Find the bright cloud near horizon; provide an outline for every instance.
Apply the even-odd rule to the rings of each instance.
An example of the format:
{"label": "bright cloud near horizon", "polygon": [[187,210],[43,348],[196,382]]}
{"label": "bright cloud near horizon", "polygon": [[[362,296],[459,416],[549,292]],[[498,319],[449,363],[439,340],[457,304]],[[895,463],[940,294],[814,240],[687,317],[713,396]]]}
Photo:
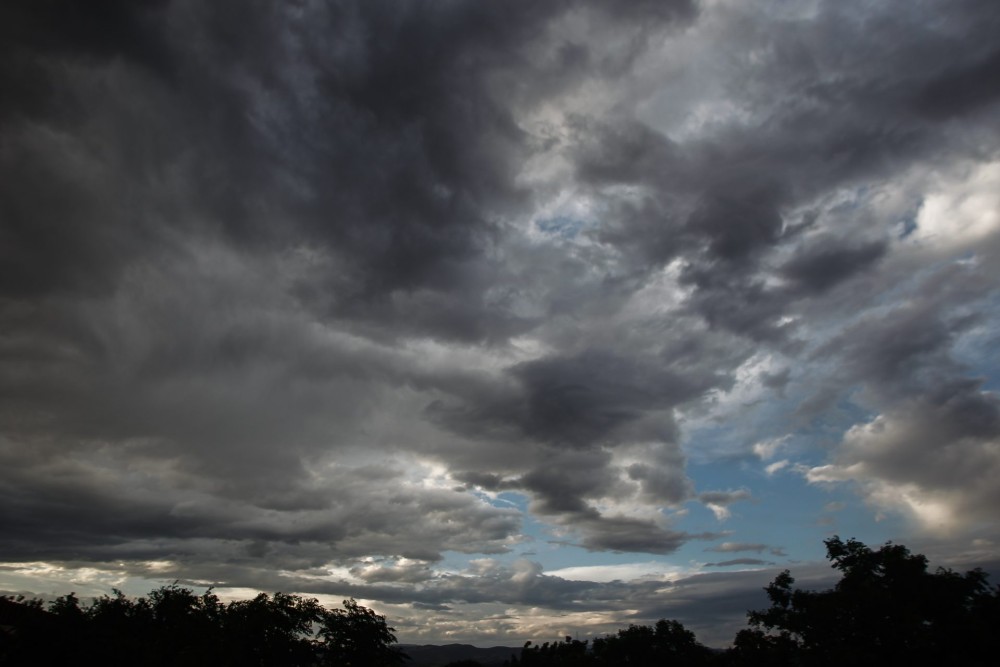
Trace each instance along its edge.
{"label": "bright cloud near horizon", "polygon": [[281,590],[337,601],[350,595],[387,615],[403,642],[502,644],[609,633],[625,625],[675,617],[711,645],[726,645],[777,570],[788,568],[805,584],[830,578],[822,540],[833,535],[903,543],[946,566],[997,568],[1000,518],[1000,7],[994,0],[812,0],[236,2],[15,0],[0,9],[0,590],[12,593],[100,595],[116,586],[136,595],[173,580],[234,595]]}

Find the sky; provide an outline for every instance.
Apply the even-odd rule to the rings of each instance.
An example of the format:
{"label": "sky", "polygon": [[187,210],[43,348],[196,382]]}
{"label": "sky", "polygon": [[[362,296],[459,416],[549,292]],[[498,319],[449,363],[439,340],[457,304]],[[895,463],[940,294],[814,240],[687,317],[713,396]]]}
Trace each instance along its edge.
{"label": "sky", "polygon": [[0,591],[33,595],[143,593],[170,581],[239,598],[261,590],[301,593],[335,606],[349,596],[385,615],[402,642],[521,645],[524,641],[593,636],[662,618],[676,618],[709,645],[724,646],[766,600],[761,588],[786,567],[804,588],[833,583],[822,540],[838,534],[877,546],[891,540],[949,567],[1000,569],[1000,4],[993,0],[389,1],[14,0],[0,4],[0,519]]}

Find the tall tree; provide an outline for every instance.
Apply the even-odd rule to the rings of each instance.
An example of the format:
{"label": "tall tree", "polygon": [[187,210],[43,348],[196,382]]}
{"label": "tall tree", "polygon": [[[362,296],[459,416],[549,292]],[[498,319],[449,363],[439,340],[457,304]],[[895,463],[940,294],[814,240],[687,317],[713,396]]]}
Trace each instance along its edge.
{"label": "tall tree", "polygon": [[898,665],[947,660],[969,665],[983,665],[996,628],[998,591],[988,586],[986,575],[979,569],[960,574],[943,568],[929,573],[927,559],[901,545],[887,544],[875,551],[853,538],[845,541],[836,536],[825,541],[828,558],[843,576],[833,589],[817,592],[793,588],[794,578],[785,570],[765,589],[772,606],[748,613],[751,628],[736,635],[734,652],[745,664],[842,665],[858,660],[879,665]]}
{"label": "tall tree", "polygon": [[406,658],[405,654],[392,645],[396,642],[395,629],[387,625],[385,617],[360,605],[353,599],[343,601],[343,608],[326,611],[321,615],[319,632],[321,655],[325,665],[336,665],[340,667],[392,667],[403,663]]}

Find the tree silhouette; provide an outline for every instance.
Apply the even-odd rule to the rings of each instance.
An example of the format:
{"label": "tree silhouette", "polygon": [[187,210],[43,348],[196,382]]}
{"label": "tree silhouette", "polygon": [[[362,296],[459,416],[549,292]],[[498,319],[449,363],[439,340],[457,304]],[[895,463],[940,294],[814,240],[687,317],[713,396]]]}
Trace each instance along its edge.
{"label": "tree silhouette", "polygon": [[53,665],[78,664],[211,667],[343,665],[380,667],[400,664],[406,656],[393,646],[395,637],[383,618],[353,600],[344,601],[344,609],[325,610],[316,600],[282,592],[224,604],[209,590],[200,595],[175,583],[152,591],[146,598],[131,599],[116,589],[113,595],[95,599],[89,607],[82,607],[74,593],[57,598],[46,607],[42,601],[10,597],[0,597],[0,665]]}
{"label": "tree silhouette", "polygon": [[347,667],[389,667],[401,664],[406,658],[404,654],[392,645],[396,642],[395,629],[388,626],[384,617],[360,605],[352,598],[343,602],[344,609],[325,611],[321,614],[319,634],[321,641],[321,653],[323,664]]}
{"label": "tree silhouette", "polygon": [[668,664],[694,667],[707,664],[711,657],[711,651],[697,641],[694,634],[677,621],[660,619],[653,627],[632,625],[625,629],[618,631],[617,635],[594,639],[593,650],[598,665],[634,665],[640,667],[650,667]]}
{"label": "tree silhouette", "polygon": [[525,644],[522,650],[520,659],[512,657],[508,664],[515,665],[532,666],[575,667],[594,664],[593,656],[588,650],[588,642],[577,640],[567,636],[564,641],[546,642],[540,645],[533,645],[530,641]]}
{"label": "tree silhouette", "polygon": [[256,665],[293,665],[308,664],[315,659],[315,647],[311,637],[313,624],[320,621],[324,611],[317,601],[278,592],[272,597],[262,593],[250,600],[232,602],[226,609],[223,621],[224,635],[228,643],[226,654],[233,664]]}
{"label": "tree silhouette", "polygon": [[515,658],[510,661],[510,665],[575,667],[580,666],[611,667],[621,665],[636,667],[658,667],[662,665],[673,665],[677,667],[699,667],[709,664],[712,659],[712,652],[697,641],[693,633],[685,629],[680,622],[673,620],[660,620],[653,627],[632,625],[616,634],[594,639],[590,647],[587,642],[566,637],[564,641],[534,645],[528,642],[522,651],[520,659]]}
{"label": "tree silhouette", "polygon": [[738,633],[733,651],[742,664],[804,665],[842,665],[861,659],[881,665],[908,664],[949,660],[968,665],[986,664],[984,660],[997,622],[997,591],[989,589],[985,573],[977,569],[961,575],[947,569],[927,572],[927,559],[899,545],[887,544],[875,551],[855,539],[844,541],[837,536],[825,541],[828,557],[843,576],[831,590],[818,592],[793,589],[794,578],[785,570],[765,590],[772,604],[768,609],[748,612],[751,628]]}

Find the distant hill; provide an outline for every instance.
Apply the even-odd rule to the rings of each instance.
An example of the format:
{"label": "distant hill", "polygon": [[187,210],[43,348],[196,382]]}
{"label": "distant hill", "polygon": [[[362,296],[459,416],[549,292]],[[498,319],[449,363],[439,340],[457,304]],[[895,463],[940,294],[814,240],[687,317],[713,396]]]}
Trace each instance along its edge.
{"label": "distant hill", "polygon": [[499,666],[513,655],[519,657],[521,653],[521,647],[505,647],[499,646],[487,648],[479,648],[471,645],[461,644],[435,645],[421,645],[397,644],[412,659],[406,662],[407,667],[440,667],[449,663],[461,660],[474,660],[487,667]]}

